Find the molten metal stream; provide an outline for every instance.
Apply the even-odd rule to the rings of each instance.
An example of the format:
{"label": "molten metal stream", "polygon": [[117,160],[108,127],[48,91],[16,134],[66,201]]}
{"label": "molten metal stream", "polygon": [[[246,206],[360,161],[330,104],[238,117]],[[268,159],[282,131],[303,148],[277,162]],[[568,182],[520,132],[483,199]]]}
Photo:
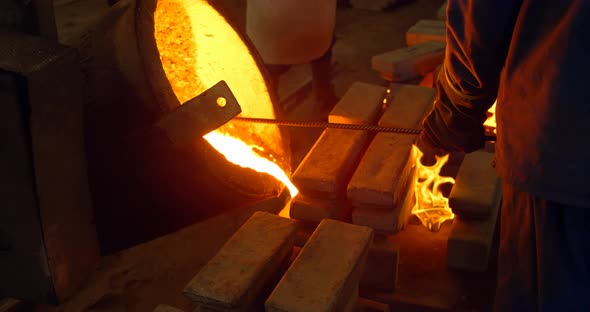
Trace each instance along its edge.
{"label": "molten metal stream", "polygon": [[215,131],[204,136],[204,138],[230,162],[245,168],[249,168],[259,172],[269,174],[283,183],[289,190],[291,197],[295,197],[298,193],[298,191],[284,171],[275,163],[257,154],[254,149],[258,149],[262,151],[262,147],[249,145],[237,138]]}

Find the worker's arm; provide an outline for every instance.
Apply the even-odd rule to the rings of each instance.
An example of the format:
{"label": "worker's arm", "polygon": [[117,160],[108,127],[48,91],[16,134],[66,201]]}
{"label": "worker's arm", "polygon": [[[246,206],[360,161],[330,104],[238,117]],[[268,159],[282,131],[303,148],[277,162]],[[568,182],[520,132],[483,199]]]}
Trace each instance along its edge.
{"label": "worker's arm", "polygon": [[449,0],[447,10],[447,31],[446,36],[447,44],[444,64],[437,77],[437,95],[432,112],[425,119],[421,140],[432,146],[452,151],[460,151],[471,152],[484,146],[484,132],[483,123],[486,118],[486,113],[496,98],[500,76],[510,43],[512,32],[522,1],[516,0]]}

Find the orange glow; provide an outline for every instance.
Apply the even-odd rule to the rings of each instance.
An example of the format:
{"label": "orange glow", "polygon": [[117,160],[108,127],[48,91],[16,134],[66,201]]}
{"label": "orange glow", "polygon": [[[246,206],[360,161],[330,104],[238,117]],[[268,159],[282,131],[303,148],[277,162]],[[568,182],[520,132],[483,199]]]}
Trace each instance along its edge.
{"label": "orange glow", "polygon": [[[215,10],[206,0],[158,0],[154,18],[154,35],[163,69],[179,102],[183,103],[200,94],[220,81],[225,80],[241,107],[243,117],[276,118],[274,107],[264,79],[255,60],[245,43],[220,13]],[[294,197],[298,192],[289,179],[288,174],[290,165],[285,156],[287,152],[280,131],[276,125],[251,124],[246,127],[231,122],[203,137],[230,162],[242,167],[269,174],[283,183]],[[263,143],[267,150],[260,147]],[[225,104],[218,101],[218,106]]]}
{"label": "orange glow", "polygon": [[495,101],[493,105],[488,111],[489,116],[487,119],[484,123],[484,126],[491,129],[495,135],[496,133],[496,122],[495,113],[496,107],[496,103]]}
{"label": "orange glow", "polygon": [[279,212],[279,216],[286,218],[290,218],[290,203],[289,203]]}
{"label": "orange glow", "polygon": [[422,159],[423,153],[413,144],[412,152],[416,161],[416,171],[415,194],[416,203],[411,212],[419,218],[423,225],[432,231],[438,231],[443,222],[454,219],[454,214],[448,204],[448,198],[444,197],[440,187],[443,183],[449,183],[454,184],[455,180],[450,177],[443,177],[439,175],[442,168],[449,158],[448,154],[441,157],[436,156],[436,163],[430,167],[422,164]]}
{"label": "orange glow", "polygon": [[388,87],[382,101],[382,108],[381,106],[382,111],[385,111],[387,109],[388,105],[388,99],[391,92],[391,91]]}
{"label": "orange glow", "polygon": [[256,153],[255,148],[260,151],[264,151],[263,147],[248,145],[239,139],[226,134],[221,133],[218,131],[214,131],[204,136],[204,138],[230,162],[234,164],[260,172],[269,174],[281,181],[289,190],[292,197],[298,194],[298,190],[292,183],[283,170],[275,163],[270,161]]}

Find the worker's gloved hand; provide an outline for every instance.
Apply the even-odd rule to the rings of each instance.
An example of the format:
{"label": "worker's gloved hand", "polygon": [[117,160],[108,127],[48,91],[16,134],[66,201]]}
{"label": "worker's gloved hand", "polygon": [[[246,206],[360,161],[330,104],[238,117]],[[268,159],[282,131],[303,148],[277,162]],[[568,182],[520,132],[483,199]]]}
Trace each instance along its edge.
{"label": "worker's gloved hand", "polygon": [[452,98],[447,95],[452,92],[445,84],[444,71],[444,67],[440,72],[437,78],[437,94],[432,109],[423,122],[423,129],[418,141],[422,145],[434,150],[440,149],[452,152],[456,151],[469,153],[475,151],[484,147],[485,141],[485,135],[483,124],[485,120],[486,104],[489,99],[477,100],[465,100],[451,94]]}
{"label": "worker's gloved hand", "polygon": [[433,145],[426,138],[421,135],[416,142],[416,145],[421,152],[423,154],[421,158],[421,162],[423,165],[430,166],[434,165],[436,162],[436,156],[440,157],[450,153],[449,151],[443,148],[437,147]]}

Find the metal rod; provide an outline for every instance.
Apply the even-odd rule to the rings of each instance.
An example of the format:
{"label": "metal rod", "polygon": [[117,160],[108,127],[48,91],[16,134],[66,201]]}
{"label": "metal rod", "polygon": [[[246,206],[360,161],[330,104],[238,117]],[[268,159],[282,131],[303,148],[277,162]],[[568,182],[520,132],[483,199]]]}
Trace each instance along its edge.
{"label": "metal rod", "polygon": [[384,127],[373,125],[344,124],[337,123],[306,121],[298,121],[280,120],[260,118],[235,117],[231,120],[246,122],[270,124],[273,124],[281,126],[300,127],[315,128],[332,128],[354,130],[358,130],[376,132],[387,132],[409,134],[417,135],[421,133],[421,129],[398,128],[388,127]]}
{"label": "metal rod", "polygon": [[[315,128],[330,128],[376,132],[384,132],[405,134],[412,135],[419,135],[422,131],[421,129],[405,128],[385,127],[373,125],[347,124],[323,122],[319,121],[299,121],[281,120],[262,118],[235,117],[231,120],[242,122],[258,123],[267,124],[272,124],[280,126]],[[489,136],[485,135],[485,141],[494,141],[497,139],[493,136]]]}

